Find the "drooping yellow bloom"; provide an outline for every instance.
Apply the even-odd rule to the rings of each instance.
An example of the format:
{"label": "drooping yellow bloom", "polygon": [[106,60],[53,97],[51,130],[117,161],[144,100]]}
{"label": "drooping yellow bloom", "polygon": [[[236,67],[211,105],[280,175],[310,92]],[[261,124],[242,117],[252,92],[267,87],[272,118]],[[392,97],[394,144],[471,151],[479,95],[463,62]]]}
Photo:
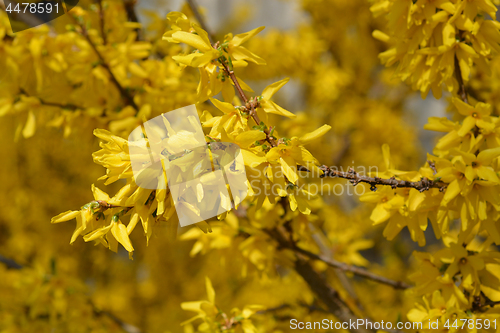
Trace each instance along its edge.
{"label": "drooping yellow bloom", "polygon": [[233,64],[236,67],[242,67],[246,66],[247,62],[251,62],[260,65],[265,65],[266,63],[263,59],[250,51],[246,48],[241,45],[249,40],[263,30],[266,27],[259,27],[245,33],[235,35],[234,38],[231,33],[225,36],[224,41],[222,44],[222,49],[227,52],[228,56],[234,59]]}

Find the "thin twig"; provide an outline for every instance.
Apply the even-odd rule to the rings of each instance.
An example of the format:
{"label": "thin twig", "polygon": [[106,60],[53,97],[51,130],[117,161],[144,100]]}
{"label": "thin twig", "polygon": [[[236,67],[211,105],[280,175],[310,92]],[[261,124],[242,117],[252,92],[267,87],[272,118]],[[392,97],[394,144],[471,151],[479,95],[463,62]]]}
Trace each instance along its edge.
{"label": "thin twig", "polygon": [[[321,253],[328,258],[333,258],[333,251],[329,243],[328,238],[321,228],[319,231],[310,221],[309,228],[311,232],[311,237],[319,248]],[[345,289],[349,295],[354,301],[357,307],[362,311],[364,311],[364,307],[359,298],[353,286],[351,281],[346,274],[347,272],[339,268],[333,267],[334,271],[338,278],[340,282]]]}
{"label": "thin twig", "polygon": [[437,172],[437,170],[434,162],[430,160],[427,161],[427,162],[429,166],[433,171],[434,176]]}
{"label": "thin twig", "polygon": [[[454,58],[455,74],[459,87],[457,94],[461,99],[463,102],[469,104],[468,99],[468,93],[465,84],[463,80],[462,74],[457,55],[455,54]],[[481,132],[479,127],[476,125],[474,128],[473,132],[475,137],[478,137]],[[479,148],[475,153],[475,155],[479,154]],[[462,37],[462,32],[460,32],[460,36],[459,34],[460,40]]]}
{"label": "thin twig", "polygon": [[355,186],[361,182],[371,184],[371,189],[375,191],[377,185],[391,186],[393,189],[400,188],[414,188],[421,192],[428,190],[431,188],[437,188],[441,191],[445,190],[448,184],[441,181],[433,181],[425,177],[421,180],[415,182],[402,180],[398,180],[394,177],[387,179],[376,177],[363,176],[359,174],[352,168],[347,172],[333,169],[325,165],[324,165],[319,168],[325,173],[319,177],[335,177],[347,179]]}
{"label": "thin twig", "polygon": [[[360,267],[350,265],[322,255],[317,255],[298,246],[291,241],[287,241],[285,237],[278,234],[276,230],[263,229],[263,231],[274,239],[276,239],[281,247],[290,249],[314,260],[320,260],[332,267],[337,268],[345,272],[350,272],[358,276],[380,283],[388,285],[397,289],[406,289],[412,287],[403,281],[395,281],[385,277],[378,275]],[[249,234],[239,234],[245,237],[249,237]]]}
{"label": "thin twig", "polygon": [[7,267],[9,269],[22,269],[23,267],[22,265],[18,264],[15,260],[8,258],[4,257],[0,255],[0,263],[4,263]]}
{"label": "thin twig", "polygon": [[455,73],[456,78],[459,86],[458,92],[458,96],[460,97],[462,101],[468,104],[468,100],[467,93],[464,82],[463,81],[462,75],[457,56],[455,55],[454,59]]}
{"label": "thin twig", "polygon": [[132,106],[138,113],[139,109],[133,99],[133,98],[127,91],[118,81],[111,69],[104,59],[100,52],[98,51],[97,47],[92,41],[86,29],[83,24],[79,23],[76,17],[71,16],[76,24],[81,28],[81,34],[87,41],[96,54],[100,61],[100,65],[106,69],[110,76],[111,81],[112,81],[119,91],[123,99],[124,98],[128,105]]}
{"label": "thin twig", "polygon": [[[353,313],[349,307],[341,298],[337,290],[331,287],[322,275],[321,275],[311,266],[310,259],[302,254],[296,251],[295,270],[305,281],[313,292],[326,306],[329,312],[343,322],[357,321],[357,316]],[[278,242],[279,247],[284,248],[289,248],[294,247],[289,239],[291,237],[286,237],[284,232],[278,228],[273,228],[275,229],[264,231],[267,233],[275,240]],[[352,332],[362,333],[363,332],[375,332],[372,330],[368,330],[361,327],[357,327],[352,329],[348,329]]]}
{"label": "thin twig", "polygon": [[107,44],[107,40],[104,27],[105,25],[104,18],[104,14],[102,0],[97,0],[98,5],[99,9],[99,12],[100,28],[104,46],[105,45]]}
{"label": "thin twig", "polygon": [[405,282],[399,281],[395,281],[368,271],[362,268],[346,264],[347,263],[340,262],[334,259],[328,258],[324,256],[315,254],[299,247],[295,247],[294,250],[312,259],[319,260],[323,262],[332,267],[338,268],[346,272],[350,272],[356,275],[379,283],[388,285],[396,289],[406,289],[412,287]]}
{"label": "thin twig", "polygon": [[[248,111],[250,115],[257,125],[261,125],[261,122],[255,109],[260,105],[256,98],[252,98],[249,100],[246,96],[243,90],[234,73],[234,71],[230,70],[226,63],[225,63],[223,59],[219,59],[219,61],[223,67],[225,73],[232,81],[238,92],[239,97],[246,110]],[[265,125],[263,131],[266,135],[266,140],[272,147],[276,147],[278,145],[274,139],[270,134],[270,130]]]}
{"label": "thin twig", "polygon": [[[35,96],[32,97],[36,97],[40,102],[43,105],[61,108],[64,109],[68,109],[73,111],[78,109],[82,109],[82,107],[77,106],[73,104],[63,104],[51,102],[48,102],[43,100],[39,97]],[[29,97],[33,96],[29,94],[23,89],[23,88],[19,88],[21,93]]]}

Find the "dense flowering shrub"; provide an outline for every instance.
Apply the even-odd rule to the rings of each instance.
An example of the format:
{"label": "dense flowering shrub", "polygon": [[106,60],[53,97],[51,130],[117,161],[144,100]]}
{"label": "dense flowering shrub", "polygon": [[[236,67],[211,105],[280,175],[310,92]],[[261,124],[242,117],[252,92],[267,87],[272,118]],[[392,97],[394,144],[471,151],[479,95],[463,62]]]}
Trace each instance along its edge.
{"label": "dense flowering shrub", "polygon": [[[49,25],[12,34],[5,13],[0,13],[0,111],[6,157],[0,179],[7,189],[0,194],[2,203],[0,259],[6,263],[0,289],[5,296],[0,301],[0,327],[7,332],[29,330],[72,332],[130,331],[178,332],[182,323],[185,332],[288,332],[291,320],[339,322],[361,319],[373,322],[422,323],[422,328],[407,331],[431,332],[437,320],[440,331],[496,331],[500,321],[500,253],[500,131],[498,87],[500,24],[496,19],[497,3],[489,0],[411,1],[396,0],[298,1],[310,20],[289,33],[260,27],[238,34],[213,35],[192,0],[179,12],[170,12],[164,19],[151,12],[149,28],[137,22],[132,3],[108,0],[96,3],[85,1]],[[232,210],[191,227],[180,228],[170,188],[146,189],[135,184],[128,133],[148,120],[189,104],[195,104],[208,142],[230,142],[240,147],[248,177],[248,198]],[[448,117],[430,117],[424,129],[443,133],[427,156],[419,145],[417,129],[410,125],[404,108],[417,90],[424,99],[429,91],[448,105]],[[52,223],[77,221],[72,235],[66,224],[48,225],[49,216]],[[198,189],[190,200],[201,200],[204,191]],[[93,169],[89,152],[96,164],[105,168]],[[196,313],[192,319],[180,309]],[[366,327],[346,330],[374,331]]]}

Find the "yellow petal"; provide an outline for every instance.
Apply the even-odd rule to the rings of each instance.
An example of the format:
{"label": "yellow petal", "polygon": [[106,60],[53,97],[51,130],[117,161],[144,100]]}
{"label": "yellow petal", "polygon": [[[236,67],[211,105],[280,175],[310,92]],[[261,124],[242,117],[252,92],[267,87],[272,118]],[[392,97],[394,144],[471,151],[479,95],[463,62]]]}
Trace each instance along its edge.
{"label": "yellow petal", "polygon": [[128,68],[131,73],[139,77],[143,78],[147,78],[148,76],[148,74],[141,66],[134,62],[130,62],[128,65]]}
{"label": "yellow petal", "polygon": [[247,61],[252,62],[258,65],[266,65],[266,61],[252,52],[245,48],[240,46],[241,47],[234,48],[232,52],[232,56],[237,60],[235,61]]}
{"label": "yellow petal", "polygon": [[294,159],[288,156],[286,157],[281,157],[280,160],[281,167],[283,171],[283,172],[287,178],[291,183],[296,184],[297,180],[298,180],[298,176],[296,172],[296,164]]}
{"label": "yellow petal", "polygon": [[266,27],[262,26],[245,33],[239,34],[233,37],[232,42],[231,40],[230,45],[234,47],[239,46],[250,39],[261,31]]}
{"label": "yellow petal", "polygon": [[230,103],[224,102],[222,102],[216,99],[212,98],[210,98],[210,100],[214,105],[218,109],[226,114],[228,114],[234,112],[235,110],[234,106]]}
{"label": "yellow petal", "polygon": [[102,129],[95,129],[93,132],[94,135],[104,141],[113,142],[117,144],[120,148],[124,149],[124,147],[128,146],[128,141],[122,138],[112,134],[112,133],[106,130]]}
{"label": "yellow petal", "polygon": [[81,214],[78,214],[76,217],[77,223],[76,227],[72,235],[70,242],[70,244],[73,244],[78,236],[79,235],[84,231],[85,227],[82,222]]}
{"label": "yellow petal", "polygon": [[99,228],[87,234],[83,237],[85,242],[88,242],[99,238],[104,236],[112,227],[114,225],[110,224],[109,226]]}
{"label": "yellow petal", "polygon": [[253,130],[249,131],[246,131],[239,134],[235,139],[236,143],[242,147],[247,148],[251,145],[257,141],[263,140],[266,139],[266,134],[261,131],[257,130]]}
{"label": "yellow petal", "polygon": [[206,52],[212,50],[213,50],[212,46],[204,40],[201,36],[194,34],[182,31],[178,31],[172,34],[172,38],[179,42],[181,42],[191,46],[201,51]]}
{"label": "yellow petal", "polygon": [[380,223],[384,222],[391,217],[391,215],[389,211],[385,209],[385,205],[383,204],[378,204],[374,209],[371,214],[370,218],[374,223],[374,225],[380,224]]}
{"label": "yellow petal", "polygon": [[204,53],[192,53],[187,55],[173,56],[172,58],[177,62],[184,65],[188,66],[197,67],[201,67],[206,65],[212,60],[216,58],[217,58],[218,54],[215,52],[208,52]]}
{"label": "yellow petal", "polygon": [[120,222],[116,222],[112,224],[111,232],[114,237],[119,243],[123,245],[125,249],[129,252],[133,252],[134,250],[131,243],[127,232],[127,228]]}
{"label": "yellow petal", "polygon": [[281,107],[272,101],[267,101],[263,103],[262,102],[262,107],[265,112],[270,113],[276,114],[284,116],[291,118],[295,118],[297,116],[296,115],[285,109]]}
{"label": "yellow petal", "polygon": [[422,192],[420,192],[414,189],[411,189],[410,192],[409,197],[409,201],[408,205],[409,211],[415,212],[420,206],[424,201],[426,199],[426,195]]}
{"label": "yellow petal", "polygon": [[140,216],[138,213],[134,213],[131,218],[130,221],[127,226],[127,232],[130,236],[131,233],[135,228],[140,218]]}
{"label": "yellow petal", "polygon": [[494,183],[500,183],[500,180],[494,170],[490,167],[481,166],[477,168],[477,175],[482,179],[484,179],[490,181]]}
{"label": "yellow petal", "polygon": [[312,132],[308,133],[298,139],[302,142],[300,143],[306,144],[316,139],[321,137],[327,133],[331,128],[331,126],[326,124]]}
{"label": "yellow petal", "polygon": [[207,302],[205,301],[193,301],[191,302],[182,302],[181,304],[181,308],[186,311],[188,311],[199,312],[201,308],[201,304]]}
{"label": "yellow petal", "polygon": [[108,194],[98,188],[93,184],[92,184],[91,188],[95,200],[100,200],[107,201],[110,199]]}
{"label": "yellow petal", "polygon": [[208,33],[204,30],[198,25],[199,24],[194,23],[192,25],[200,38],[201,36],[201,38],[205,44],[206,45],[210,45],[210,48],[214,48],[211,45],[208,35]]}
{"label": "yellow petal", "polygon": [[382,150],[384,162],[386,169],[390,169],[391,168],[390,159],[390,146],[387,144],[383,144],[382,146]]}
{"label": "yellow petal", "polygon": [[443,45],[448,46],[452,46],[456,43],[455,34],[455,27],[451,24],[446,24],[443,29]]}
{"label": "yellow petal", "polygon": [[36,126],[35,116],[33,112],[31,111],[29,111],[27,120],[22,132],[24,138],[29,138],[33,136],[35,134]]}
{"label": "yellow petal", "polygon": [[484,294],[489,299],[495,302],[496,302],[500,301],[500,291],[497,290],[497,288],[494,288],[483,285],[481,285],[480,288],[481,290]]}
{"label": "yellow petal", "polygon": [[245,149],[241,149],[241,151],[245,165],[246,165],[253,168],[256,167],[261,164],[267,162],[266,157],[264,156],[259,156],[250,151]]}
{"label": "yellow petal", "polygon": [[408,318],[409,319],[414,322],[422,322],[427,319],[428,319],[428,313],[424,311],[414,308],[409,311],[407,316]]}
{"label": "yellow petal", "polygon": [[457,111],[461,114],[465,116],[467,116],[471,115],[474,111],[474,107],[466,103],[455,97],[452,100],[453,103],[457,109]]}
{"label": "yellow petal", "polygon": [[457,132],[458,135],[462,137],[468,133],[476,124],[476,119],[475,119],[471,116],[469,116],[464,119],[462,126]]}
{"label": "yellow petal", "polygon": [[455,179],[452,183],[449,184],[446,190],[446,192],[441,202],[441,205],[444,206],[458,195],[461,191],[458,180]]}
{"label": "yellow petal", "polygon": [[478,56],[475,50],[470,46],[462,42],[457,45],[463,50],[463,51],[474,57],[478,57]]}
{"label": "yellow petal", "polygon": [[67,211],[65,212],[60,214],[56,216],[51,219],[51,223],[58,223],[68,221],[73,219],[80,215],[80,211]]}
{"label": "yellow petal", "polygon": [[272,84],[266,87],[263,91],[262,96],[264,100],[270,100],[275,93],[289,81],[289,78],[285,78]]}
{"label": "yellow petal", "polygon": [[235,92],[233,86],[226,80],[227,81],[222,84],[222,93],[224,101],[231,103],[233,100],[235,96]]}
{"label": "yellow petal", "polygon": [[266,157],[267,161],[271,162],[275,162],[278,161],[281,156],[281,148],[279,147],[273,147],[266,153]]}
{"label": "yellow petal", "polygon": [[209,278],[205,276],[206,288],[208,299],[208,301],[213,304],[215,303],[215,292],[213,288],[212,284]]}
{"label": "yellow petal", "polygon": [[429,117],[428,119],[428,123],[424,125],[424,129],[433,131],[444,132],[448,132],[452,130],[453,130],[455,123],[445,117]]}

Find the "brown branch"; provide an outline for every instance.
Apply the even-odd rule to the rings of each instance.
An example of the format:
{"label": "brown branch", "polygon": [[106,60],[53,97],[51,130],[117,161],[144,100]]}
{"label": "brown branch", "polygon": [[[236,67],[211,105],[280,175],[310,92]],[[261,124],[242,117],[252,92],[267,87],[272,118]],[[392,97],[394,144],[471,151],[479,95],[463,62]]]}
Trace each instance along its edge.
{"label": "brown branch", "polygon": [[8,41],[10,42],[14,40],[14,38],[12,36],[5,34],[2,40],[4,41]]}
{"label": "brown branch", "polygon": [[[401,281],[395,281],[385,277],[378,275],[360,267],[350,265],[322,255],[317,255],[298,246],[291,240],[290,236],[288,242],[285,237],[277,234],[277,230],[262,230],[268,234],[268,235],[277,240],[280,246],[286,248],[290,249],[314,260],[320,260],[330,266],[345,272],[350,272],[356,275],[379,283],[388,285],[397,289],[406,289],[412,287],[408,284]],[[243,236],[249,237],[248,234]],[[284,207],[285,211],[288,208]]]}
{"label": "brown branch", "polygon": [[[245,106],[248,102],[248,100],[245,94],[234,73],[234,71],[230,70],[224,62],[221,62],[227,75],[228,75],[234,84],[237,90],[239,95],[242,102]],[[257,125],[259,125],[261,121],[256,120]]]}
{"label": "brown branch", "polygon": [[368,271],[362,268],[346,264],[347,263],[340,262],[334,259],[328,258],[324,256],[315,254],[299,247],[295,247],[294,250],[312,259],[321,261],[332,267],[334,267],[346,272],[350,272],[356,275],[379,283],[388,285],[396,289],[406,289],[412,287],[405,282],[399,281],[395,281]]}
{"label": "brown branch", "polygon": [[[309,229],[311,232],[311,237],[315,242],[319,249],[320,253],[328,258],[333,258],[333,252],[325,233],[318,231],[310,221],[309,223]],[[346,274],[346,271],[339,268],[333,267],[333,269],[339,280],[339,281],[353,300],[358,308],[362,311],[364,311],[364,307],[359,298],[353,286],[351,281]]]}
{"label": "brown branch", "polygon": [[104,28],[105,23],[104,20],[104,13],[103,9],[102,0],[97,0],[98,5],[99,9],[99,17],[101,34],[103,39],[103,44],[105,45],[107,44],[107,40]]}
{"label": "brown branch", "polygon": [[138,113],[139,109],[133,99],[133,98],[127,91],[119,82],[113,73],[111,69],[104,59],[100,52],[98,50],[96,45],[92,41],[84,25],[80,23],[76,17],[72,15],[69,16],[73,18],[75,23],[79,26],[81,30],[81,34],[87,41],[96,54],[100,61],[100,65],[106,69],[110,76],[111,81],[112,81],[119,91],[121,95],[125,100],[127,104],[132,106]]}
{"label": "brown branch", "polygon": [[[296,252],[296,257],[294,269],[304,280],[309,286],[311,290],[326,306],[329,312],[343,322],[355,321],[358,319],[350,309],[346,303],[341,299],[339,293],[329,285],[323,276],[316,272],[309,262],[308,258],[301,254]],[[275,229],[264,231],[278,242],[279,247],[284,248],[289,248],[293,246],[284,234],[285,233],[276,228]],[[362,333],[371,331],[358,327],[358,329],[350,330],[353,332]]]}
{"label": "brown branch", "polygon": [[[468,99],[468,92],[466,88],[465,84],[463,80],[462,74],[457,55],[455,54],[454,58],[455,74],[459,87],[457,94],[461,99],[465,103],[469,104]],[[476,138],[481,132],[479,127],[475,125],[473,133]],[[460,39],[462,39],[462,32],[460,32],[459,35]],[[479,150],[477,150],[475,154],[475,155],[479,154]]]}
{"label": "brown branch", "polygon": [[[125,0],[124,2],[124,6],[127,13],[127,15],[128,21],[133,22],[139,23],[139,21],[135,10],[135,6],[137,2],[137,0]],[[140,28],[135,28],[134,30],[136,33],[136,40],[142,40],[143,36],[142,37],[142,32]]]}
{"label": "brown branch", "polygon": [[455,73],[455,74],[459,87],[457,94],[461,99],[464,102],[468,104],[468,100],[467,93],[464,82],[463,81],[462,75],[457,56],[455,55],[454,59]]}
{"label": "brown branch", "polygon": [[[455,53],[454,60],[454,71],[459,87],[458,91],[457,92],[458,96],[460,97],[462,101],[468,104],[468,100],[466,88],[463,79],[462,74],[457,55]],[[459,31],[459,35],[458,36],[461,41],[462,39],[462,31]]]}
{"label": "brown branch", "polygon": [[[249,100],[246,96],[234,73],[228,66],[223,59],[219,58],[219,61],[223,67],[223,69],[226,74],[232,81],[238,92],[239,98],[242,103],[249,114],[257,125],[261,125],[261,122],[256,111],[256,109],[259,105],[257,98],[252,98]],[[270,130],[265,125],[263,131],[266,135],[266,140],[272,147],[276,147],[278,145],[274,139],[270,134]]]}
{"label": "brown branch", "polygon": [[[337,291],[329,286],[325,279],[316,272],[307,261],[298,258],[295,263],[295,269],[300,276],[304,279],[314,293],[324,302],[327,307],[329,312],[331,313],[341,321],[345,322],[354,321],[358,319],[341,299]],[[350,330],[351,332],[367,332],[367,330],[361,328]]]}
{"label": "brown branch", "polygon": [[399,180],[394,177],[387,179],[376,177],[363,176],[359,174],[352,168],[347,172],[335,170],[325,165],[324,165],[319,168],[325,173],[319,177],[335,177],[347,179],[355,186],[361,182],[370,184],[373,191],[375,191],[377,185],[391,186],[393,189],[400,188],[414,188],[421,192],[428,190],[431,188],[438,188],[441,192],[445,190],[448,184],[441,181],[434,181],[424,177],[422,180],[414,182],[411,181]]}
{"label": "brown branch", "polygon": [[28,94],[23,88],[19,88],[21,93],[29,97],[36,97],[40,102],[43,105],[61,108],[64,109],[68,109],[73,111],[78,109],[82,109],[82,107],[77,106],[73,104],[63,104],[51,102],[48,102],[43,100],[39,97]]}
{"label": "brown branch", "polygon": [[215,36],[208,27],[206,23],[198,9],[198,7],[194,0],[186,0],[190,7],[196,19],[199,23],[201,28],[207,32],[210,40],[213,42],[216,39]]}

